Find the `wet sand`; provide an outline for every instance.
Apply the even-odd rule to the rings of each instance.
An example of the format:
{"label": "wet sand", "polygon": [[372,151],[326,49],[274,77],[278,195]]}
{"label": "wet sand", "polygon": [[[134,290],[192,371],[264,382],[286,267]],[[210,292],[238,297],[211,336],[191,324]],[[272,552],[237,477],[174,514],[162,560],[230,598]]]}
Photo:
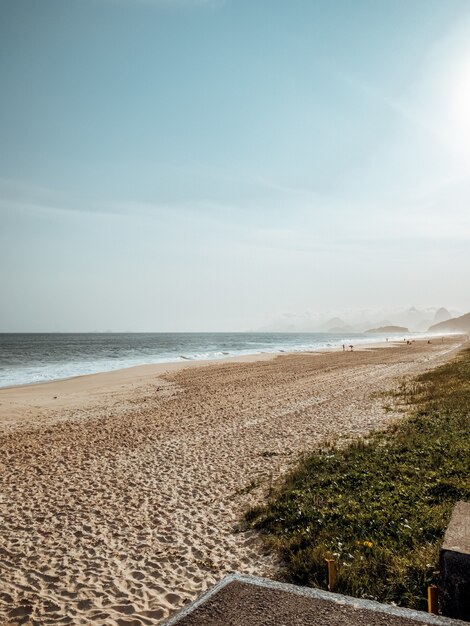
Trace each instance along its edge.
{"label": "wet sand", "polygon": [[421,372],[447,361],[463,343],[461,338],[451,336],[442,341],[433,340],[348,352],[290,354],[178,366],[148,366],[27,387],[0,390],[0,623],[142,625],[159,622],[230,571],[274,577],[278,565],[262,552],[258,538],[251,532],[237,532],[241,516],[249,505],[260,501],[272,482],[292,466],[299,454],[332,438],[358,436],[385,425],[394,415],[381,407],[384,402],[376,393],[395,387],[403,376]]}

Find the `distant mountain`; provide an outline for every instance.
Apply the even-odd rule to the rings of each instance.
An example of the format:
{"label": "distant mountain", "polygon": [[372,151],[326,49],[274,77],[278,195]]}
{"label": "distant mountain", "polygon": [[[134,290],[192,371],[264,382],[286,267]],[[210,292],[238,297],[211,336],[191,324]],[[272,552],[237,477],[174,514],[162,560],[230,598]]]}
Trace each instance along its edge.
{"label": "distant mountain", "polygon": [[349,325],[346,325],[342,326],[334,326],[330,328],[329,327],[327,332],[331,333],[340,334],[347,334],[357,332],[354,327],[353,327]]}
{"label": "distant mountain", "polygon": [[429,328],[429,332],[446,333],[459,333],[470,334],[470,312],[459,317],[450,319],[433,325]]}
{"label": "distant mountain", "polygon": [[321,324],[318,320],[316,315],[308,312],[300,314],[285,312],[279,314],[263,326],[256,329],[257,332],[313,332],[318,331]]}
{"label": "distant mountain", "polygon": [[333,332],[335,331],[329,329],[336,328],[341,328],[347,325],[347,323],[342,319],[338,317],[333,317],[324,323],[323,326],[327,332]]}
{"label": "distant mountain", "polygon": [[434,316],[433,323],[436,324],[448,321],[452,318],[452,316],[446,308],[441,307],[436,311]]}
{"label": "distant mountain", "polygon": [[406,334],[409,333],[409,329],[405,327],[389,325],[390,326],[384,326],[377,328],[367,330],[364,332],[371,333],[402,333]]}
{"label": "distant mountain", "polygon": [[397,326],[409,329],[409,332],[424,332],[432,325],[460,315],[460,311],[448,310],[442,307],[428,307],[420,309],[413,306],[408,308],[383,309],[362,309],[358,310],[350,309],[332,310],[320,312],[305,310],[301,312],[278,312],[265,321],[263,325],[253,330],[260,332],[330,332],[340,334],[348,334],[354,332],[365,332],[369,329],[373,329],[390,326]]}
{"label": "distant mountain", "polygon": [[[415,306],[408,309],[400,312],[397,312],[390,316],[392,320],[392,325],[397,325],[409,328],[411,332],[422,332],[427,330],[430,325],[445,321],[453,317],[448,310],[442,307],[437,309],[433,308],[419,310]],[[454,316],[459,313],[454,312]],[[381,326],[386,324],[380,324]]]}
{"label": "distant mountain", "polygon": [[403,326],[412,330],[413,331],[424,331],[432,323],[434,312],[419,310],[415,307],[412,307],[404,311],[392,315],[393,325]]}

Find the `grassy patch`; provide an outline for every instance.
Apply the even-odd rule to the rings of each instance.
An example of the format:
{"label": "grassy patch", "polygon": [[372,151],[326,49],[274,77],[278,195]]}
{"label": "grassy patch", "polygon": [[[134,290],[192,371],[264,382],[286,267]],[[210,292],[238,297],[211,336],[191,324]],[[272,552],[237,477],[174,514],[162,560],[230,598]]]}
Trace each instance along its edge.
{"label": "grassy patch", "polygon": [[327,588],[325,557],[335,558],[338,570],[337,592],[420,609],[426,608],[426,587],[436,582],[439,548],[454,504],[458,499],[470,500],[470,350],[466,350],[454,361],[402,385],[394,400],[408,407],[408,415],[387,430],[353,442],[342,448],[331,446],[305,457],[299,466],[275,492],[267,504],[250,509],[245,517],[250,525],[263,531],[268,545],[280,551],[287,568],[287,577],[291,582]]}

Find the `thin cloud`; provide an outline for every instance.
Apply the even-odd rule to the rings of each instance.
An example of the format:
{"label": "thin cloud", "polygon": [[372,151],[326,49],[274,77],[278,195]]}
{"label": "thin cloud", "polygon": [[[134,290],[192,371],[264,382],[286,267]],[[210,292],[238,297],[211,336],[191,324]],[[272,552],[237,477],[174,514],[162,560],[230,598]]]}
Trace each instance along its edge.
{"label": "thin cloud", "polygon": [[65,194],[59,190],[35,185],[25,181],[0,178],[0,212],[21,211],[31,213],[41,213],[50,212],[112,217],[133,217],[170,219],[179,216],[184,216],[186,220],[193,219],[224,223],[230,214],[235,214],[239,208],[235,206],[197,200],[185,202],[140,201],[131,199],[123,200],[117,200],[110,198],[101,199],[89,197],[77,197],[70,194]]}
{"label": "thin cloud", "polygon": [[352,86],[361,91],[370,98],[386,105],[391,110],[400,115],[400,117],[422,131],[443,143],[449,148],[453,147],[450,137],[430,125],[421,117],[405,106],[399,101],[385,94],[374,86],[356,77],[346,74],[342,71],[336,70],[336,76],[343,82]]}

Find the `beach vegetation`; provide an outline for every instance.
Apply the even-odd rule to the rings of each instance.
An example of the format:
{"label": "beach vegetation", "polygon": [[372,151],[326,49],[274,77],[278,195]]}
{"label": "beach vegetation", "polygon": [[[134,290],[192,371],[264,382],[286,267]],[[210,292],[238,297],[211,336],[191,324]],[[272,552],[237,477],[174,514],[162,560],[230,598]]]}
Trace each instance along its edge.
{"label": "beach vegetation", "polygon": [[390,397],[397,409],[407,412],[386,429],[342,445],[332,443],[303,457],[297,467],[281,483],[270,488],[267,502],[251,508],[246,515],[246,523],[262,532],[267,547],[278,551],[285,568],[285,577],[292,583],[327,588],[327,569],[325,558],[334,559],[338,571],[335,592],[420,609],[426,609],[427,586],[438,583],[439,548],[455,502],[470,499],[470,350],[466,349],[451,362],[402,384]]}

